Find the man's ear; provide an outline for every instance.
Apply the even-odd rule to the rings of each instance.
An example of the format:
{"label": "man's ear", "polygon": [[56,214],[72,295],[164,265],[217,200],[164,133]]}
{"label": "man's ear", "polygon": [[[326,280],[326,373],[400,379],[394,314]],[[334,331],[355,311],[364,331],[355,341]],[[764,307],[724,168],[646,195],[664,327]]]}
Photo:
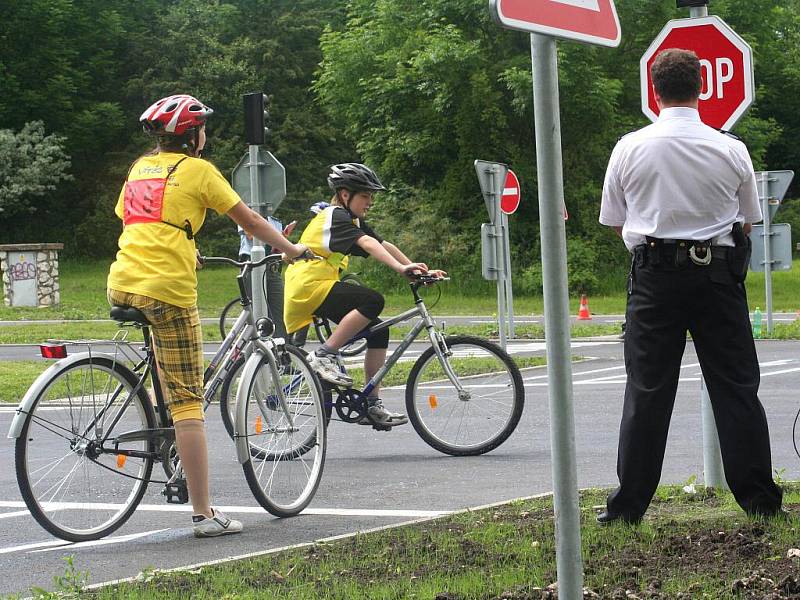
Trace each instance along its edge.
{"label": "man's ear", "polygon": [[655,101],[660,110],[663,109],[662,100],[660,96],[656,90],[654,86],[653,87],[653,92]]}

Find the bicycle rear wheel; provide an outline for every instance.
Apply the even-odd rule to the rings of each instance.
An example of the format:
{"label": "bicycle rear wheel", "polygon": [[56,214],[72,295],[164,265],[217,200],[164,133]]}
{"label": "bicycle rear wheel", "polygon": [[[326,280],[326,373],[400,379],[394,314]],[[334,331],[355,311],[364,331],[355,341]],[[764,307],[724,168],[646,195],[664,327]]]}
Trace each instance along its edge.
{"label": "bicycle rear wheel", "polygon": [[439,451],[456,456],[467,456],[483,454],[499,446],[511,435],[520,420],[524,403],[524,388],[521,374],[511,358],[497,345],[485,339],[465,337],[444,337],[446,362],[464,389],[459,392],[448,377],[433,347],[427,349],[418,359],[409,374],[406,390],[406,408],[413,427],[424,441]]}
{"label": "bicycle rear wheel", "polygon": [[[242,466],[249,486],[257,501],[272,514],[281,517],[295,516],[311,502],[321,480],[326,450],[326,424],[320,384],[305,359],[306,354],[290,345],[277,352],[278,381],[274,379],[267,356],[260,352],[256,353],[246,363],[237,395],[237,432],[247,440],[250,457]],[[285,404],[280,401],[276,391],[279,385],[283,391]]]}
{"label": "bicycle rear wheel", "polygon": [[[22,496],[34,519],[49,532],[60,538],[75,542],[99,539],[118,529],[132,514],[145,492],[153,463],[153,443],[145,440],[123,442],[115,449],[114,440],[120,433],[154,428],[155,416],[147,394],[141,389],[131,397],[131,393],[137,384],[137,378],[130,370],[104,357],[87,357],[60,368],[56,365],[31,407],[16,445],[16,474]],[[140,457],[121,454],[116,451],[139,451]]]}

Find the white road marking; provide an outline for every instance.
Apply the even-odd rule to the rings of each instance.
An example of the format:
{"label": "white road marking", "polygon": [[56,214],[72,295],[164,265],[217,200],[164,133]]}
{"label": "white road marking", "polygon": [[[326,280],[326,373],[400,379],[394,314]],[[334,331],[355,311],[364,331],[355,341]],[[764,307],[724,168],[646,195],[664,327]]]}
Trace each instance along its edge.
{"label": "white road marking", "polygon": [[21,510],[23,511],[18,511],[6,513],[0,513],[0,519],[15,517],[21,516],[25,516],[29,514],[29,510]]}
{"label": "white road marking", "polygon": [[[322,508],[307,508],[300,514],[323,516],[410,517],[417,518],[439,516],[446,514],[450,511],[415,510],[409,509],[370,509]],[[71,509],[77,508],[85,510],[118,510],[123,504],[108,503],[52,502],[43,504],[43,508],[48,510]],[[140,504],[136,510],[154,512],[171,512],[192,513],[192,507],[188,505],[180,505]],[[265,509],[259,506],[218,506],[220,510],[226,513],[251,514],[266,513]],[[25,508],[24,501],[0,501],[0,508]],[[28,514],[28,510],[13,514],[17,516]]]}
{"label": "white road marking", "polygon": [[[75,543],[69,545],[70,550],[81,548],[110,545],[112,544],[123,543],[169,530],[168,527],[163,529],[154,530],[119,536],[106,538],[99,540]],[[56,550],[62,550],[63,548],[54,547],[32,550],[32,553],[50,552]]]}
{"label": "white road marking", "polygon": [[65,546],[70,544],[69,542],[61,540],[52,540],[52,541],[32,543],[15,546],[0,548],[0,554],[6,554],[14,552],[19,552],[46,547]]}

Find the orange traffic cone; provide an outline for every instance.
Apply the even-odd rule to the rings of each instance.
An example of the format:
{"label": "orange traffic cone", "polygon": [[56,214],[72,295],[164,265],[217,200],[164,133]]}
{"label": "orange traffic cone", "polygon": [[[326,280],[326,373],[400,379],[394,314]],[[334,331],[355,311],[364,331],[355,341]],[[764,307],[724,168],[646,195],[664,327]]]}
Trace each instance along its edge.
{"label": "orange traffic cone", "polygon": [[582,293],[581,297],[579,310],[577,320],[591,320],[592,318],[590,312],[589,312],[587,295]]}

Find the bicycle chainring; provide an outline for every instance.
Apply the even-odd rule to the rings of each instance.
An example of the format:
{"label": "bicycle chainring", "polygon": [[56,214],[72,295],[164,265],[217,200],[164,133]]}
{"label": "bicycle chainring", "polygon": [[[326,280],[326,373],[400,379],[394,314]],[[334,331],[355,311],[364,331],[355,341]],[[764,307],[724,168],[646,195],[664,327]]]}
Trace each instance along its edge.
{"label": "bicycle chainring", "polygon": [[354,423],[359,421],[366,416],[366,401],[358,393],[351,389],[340,390],[335,404],[336,411],[339,417],[343,422],[350,423]]}

